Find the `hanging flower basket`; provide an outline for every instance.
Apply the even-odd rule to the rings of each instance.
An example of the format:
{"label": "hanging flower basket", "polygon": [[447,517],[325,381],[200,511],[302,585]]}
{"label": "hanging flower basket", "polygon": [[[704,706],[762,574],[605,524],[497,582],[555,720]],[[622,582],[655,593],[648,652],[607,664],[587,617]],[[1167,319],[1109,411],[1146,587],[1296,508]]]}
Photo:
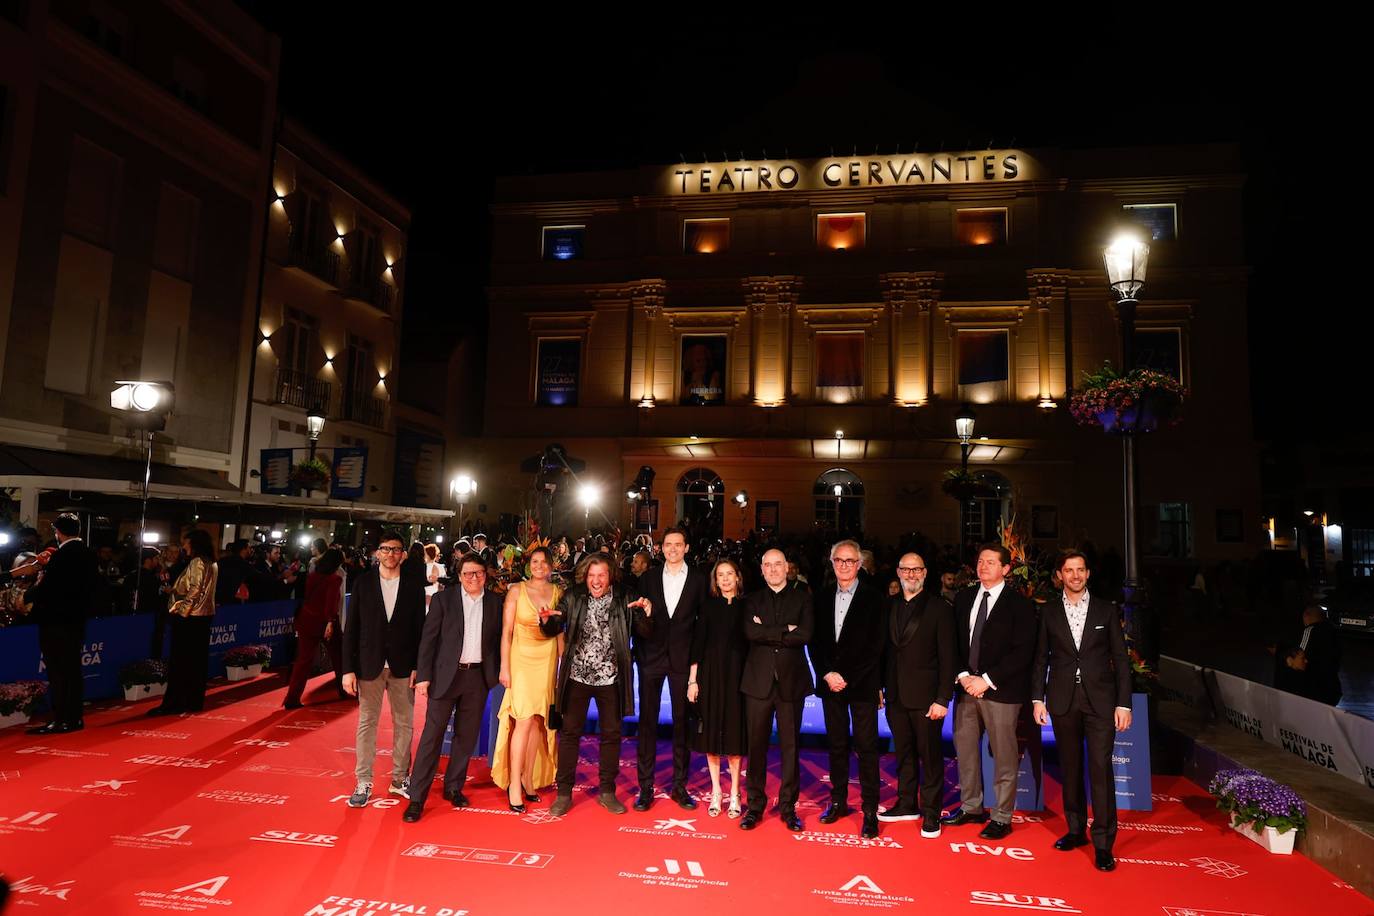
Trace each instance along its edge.
{"label": "hanging flower basket", "polygon": [[300,490],[312,490],[327,491],[331,477],[331,471],[329,465],[319,458],[312,458],[294,465],[289,479],[292,486]]}
{"label": "hanging flower basket", "polygon": [[996,495],[996,489],[973,474],[959,470],[950,470],[945,473],[941,483],[941,490],[951,497],[962,502],[977,498],[988,498]]}
{"label": "hanging flower basket", "polygon": [[1188,391],[1176,379],[1163,373],[1147,369],[1136,369],[1122,375],[1108,364],[1099,371],[1084,374],[1082,387],[1073,394],[1070,405],[1071,413],[1080,425],[1099,425],[1107,433],[1130,433],[1155,431],[1160,425],[1172,425],[1181,421],[1181,408]]}

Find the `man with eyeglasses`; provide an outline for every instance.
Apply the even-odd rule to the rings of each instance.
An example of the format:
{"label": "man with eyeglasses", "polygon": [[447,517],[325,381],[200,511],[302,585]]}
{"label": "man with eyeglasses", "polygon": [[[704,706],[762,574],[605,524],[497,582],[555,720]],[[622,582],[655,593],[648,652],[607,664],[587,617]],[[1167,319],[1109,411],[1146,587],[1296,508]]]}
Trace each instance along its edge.
{"label": "man with eyeglasses", "polygon": [[416,660],[425,616],[424,576],[402,574],[401,567],[405,551],[403,538],[397,532],[385,531],[376,552],[378,565],[359,575],[350,599],[347,621],[344,631],[343,690],[359,698],[360,712],[356,738],[355,790],[346,803],[353,808],[365,807],[371,795],[377,731],[383,694],[387,696],[392,718],[393,740],[392,776],[388,792],[408,799]]}
{"label": "man with eyeglasses", "polygon": [[[887,631],[887,665],[885,684],[887,718],[892,734],[898,775],[897,804],[879,814],[879,821],[892,822],[922,819],[921,837],[939,838],[944,786],[944,769],[941,728],[953,695],[956,659],[954,610],[939,594],[924,587],[929,572],[921,555],[909,552],[899,559],[897,567],[901,590],[892,600]],[[917,761],[920,765],[919,811],[917,791]]]}
{"label": "man with eyeglasses", "polygon": [[463,792],[470,758],[478,737],[487,696],[499,679],[503,607],[501,597],[486,591],[486,567],[481,557],[470,553],[459,560],[459,589],[445,589],[434,594],[425,619],[416,669],[416,692],[426,701],[425,722],[416,753],[410,788],[410,802],[402,817],[408,824],[419,820],[437,769],[443,738],[450,719],[454,720],[454,733],[444,780],[443,796],[455,808],[465,808],[471,804]]}
{"label": "man with eyeglasses", "polygon": [[816,694],[821,698],[829,752],[830,801],[819,819],[822,824],[832,824],[851,813],[848,802],[850,728],[852,723],[853,744],[858,756],[862,820],[860,836],[871,839],[878,836],[879,765],[877,719],[881,688],[881,660],[884,646],[885,598],[869,578],[859,578],[863,556],[858,542],[842,539],[831,548],[831,561],[836,581],[822,589],[815,598],[815,628],[808,650],[817,675]]}

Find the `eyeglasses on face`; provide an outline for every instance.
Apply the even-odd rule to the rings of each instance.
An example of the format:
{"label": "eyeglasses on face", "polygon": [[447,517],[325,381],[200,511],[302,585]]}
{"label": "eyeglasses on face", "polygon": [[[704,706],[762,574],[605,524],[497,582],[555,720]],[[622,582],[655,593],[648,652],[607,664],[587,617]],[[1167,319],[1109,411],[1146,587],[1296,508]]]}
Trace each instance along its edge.
{"label": "eyeglasses on face", "polygon": [[405,547],[379,547],[377,550],[378,553],[385,553],[400,554],[405,552]]}
{"label": "eyeglasses on face", "polygon": [[460,577],[467,579],[473,579],[482,577],[486,575],[485,570],[476,570],[474,571],[467,571],[460,573]]}
{"label": "eyeglasses on face", "polygon": [[897,568],[899,573],[904,573],[913,574],[921,571],[925,571],[926,567],[922,566],[916,567],[899,566]]}
{"label": "eyeglasses on face", "polygon": [[832,562],[838,566],[853,566],[861,563],[860,559],[854,558],[849,558],[835,557]]}

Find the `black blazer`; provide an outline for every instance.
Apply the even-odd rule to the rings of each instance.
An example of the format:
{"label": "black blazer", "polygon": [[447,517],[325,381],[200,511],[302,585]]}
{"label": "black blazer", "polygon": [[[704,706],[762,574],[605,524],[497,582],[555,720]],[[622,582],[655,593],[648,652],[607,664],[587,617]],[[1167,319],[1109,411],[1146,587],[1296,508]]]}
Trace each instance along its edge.
{"label": "black blazer", "polygon": [[687,675],[690,665],[690,653],[694,629],[701,609],[707,598],[706,574],[697,568],[688,566],[686,579],[680,599],[670,620],[663,585],[663,566],[654,566],[639,577],[637,592],[651,602],[654,626],[651,636],[634,635],[634,658],[642,673],[660,674],[670,672]]}
{"label": "black blazer", "polygon": [[[838,642],[835,636],[835,600],[838,588],[832,581],[814,595],[814,631],[807,650],[816,675],[816,692],[818,696],[872,702],[877,702],[882,676],[882,657],[885,641],[887,598],[870,582],[858,579]],[[846,680],[847,688],[837,694],[831,691],[822,678],[829,672],[838,672]]]}
{"label": "black blazer", "polygon": [[985,693],[984,700],[1008,703],[1027,703],[1030,699],[1031,671],[1037,636],[1037,619],[1034,604],[1006,582],[996,602],[992,606],[983,631],[980,655],[980,671],[970,670],[970,616],[977,603],[981,602],[982,586],[969,587],[958,594],[954,607],[958,658],[956,674],[966,671],[972,674],[986,674],[997,687]]}
{"label": "black blazer", "polygon": [[948,707],[953,694],[957,660],[954,609],[937,592],[922,590],[915,598],[910,619],[902,627],[899,612],[905,602],[900,595],[892,599],[888,618],[885,689],[886,702],[890,705],[924,712],[933,702]]}
{"label": "black blazer", "polygon": [[[747,596],[743,614],[743,632],[749,645],[740,688],[745,695],[767,700],[776,680],[780,697],[801,702],[815,687],[804,649],[813,636],[814,618],[811,593],[786,587],[778,594],[766,585]],[[788,631],[788,625],[795,625],[796,629]],[[762,622],[754,623],[755,616]]]}
{"label": "black blazer", "polygon": [[[416,682],[430,682],[429,695],[442,698],[451,696],[464,644],[465,632],[464,596],[461,587],[442,589],[433,596],[424,623],[418,651]],[[481,645],[481,668],[486,689],[491,690],[499,681],[503,613],[503,600],[491,591],[484,591],[482,598]]]}
{"label": "black blazer", "polygon": [[32,620],[39,625],[71,625],[84,623],[85,619],[100,612],[108,614],[110,609],[99,607],[100,599],[108,587],[99,575],[96,554],[80,539],[70,539],[56,549],[47,563],[40,581],[26,591],[24,600],[33,605]]}
{"label": "black blazer", "polygon": [[1046,604],[1040,622],[1032,679],[1032,700],[1044,699],[1050,715],[1067,713],[1075,684],[1075,673],[1081,669],[1082,688],[1089,705],[1097,715],[1108,717],[1113,715],[1115,707],[1131,708],[1132,676],[1121,621],[1115,606],[1103,599],[1091,596],[1080,647],[1076,649],[1062,597]]}
{"label": "black blazer", "polygon": [[425,613],[424,592],[424,577],[402,573],[397,599],[391,621],[387,620],[381,589],[379,570],[374,566],[358,577],[350,595],[347,620],[343,636],[343,672],[368,681],[380,676],[384,666],[391,669],[392,676],[405,677],[415,669]]}

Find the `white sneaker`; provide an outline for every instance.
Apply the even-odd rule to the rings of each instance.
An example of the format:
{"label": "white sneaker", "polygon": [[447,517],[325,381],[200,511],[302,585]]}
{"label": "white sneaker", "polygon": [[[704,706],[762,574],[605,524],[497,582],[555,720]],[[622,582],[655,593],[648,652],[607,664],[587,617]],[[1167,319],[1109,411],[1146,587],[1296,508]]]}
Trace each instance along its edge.
{"label": "white sneaker", "polygon": [[372,787],[372,783],[368,782],[360,782],[356,784],[353,794],[347,799],[347,805],[352,808],[361,808],[366,806],[370,798]]}
{"label": "white sneaker", "polygon": [[408,800],[410,799],[410,780],[408,776],[399,780],[393,779],[391,782],[388,790],[390,794],[397,795]]}

